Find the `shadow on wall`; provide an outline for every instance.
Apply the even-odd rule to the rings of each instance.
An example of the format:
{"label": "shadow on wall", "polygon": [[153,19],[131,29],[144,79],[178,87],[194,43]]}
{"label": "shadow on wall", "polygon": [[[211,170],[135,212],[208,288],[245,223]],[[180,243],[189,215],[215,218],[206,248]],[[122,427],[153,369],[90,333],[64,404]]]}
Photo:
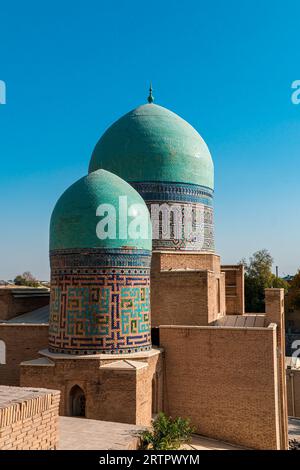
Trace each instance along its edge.
{"label": "shadow on wall", "polygon": [[6,345],[4,341],[2,340],[0,340],[0,365],[5,365],[6,363]]}

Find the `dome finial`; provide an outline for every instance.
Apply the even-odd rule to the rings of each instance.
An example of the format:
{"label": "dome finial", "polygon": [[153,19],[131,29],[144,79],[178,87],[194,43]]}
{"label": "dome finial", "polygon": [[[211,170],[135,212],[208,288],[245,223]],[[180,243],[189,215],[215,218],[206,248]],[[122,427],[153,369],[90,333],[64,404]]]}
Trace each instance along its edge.
{"label": "dome finial", "polygon": [[149,95],[147,99],[149,104],[153,103],[154,101],[154,97],[152,93],[153,92],[152,83],[153,82],[150,82]]}

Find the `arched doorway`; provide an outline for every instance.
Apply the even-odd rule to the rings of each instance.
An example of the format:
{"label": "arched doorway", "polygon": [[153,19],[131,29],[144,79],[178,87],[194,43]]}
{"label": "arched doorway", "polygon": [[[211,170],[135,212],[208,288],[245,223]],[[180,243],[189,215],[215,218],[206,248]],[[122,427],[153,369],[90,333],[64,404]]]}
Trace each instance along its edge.
{"label": "arched doorway", "polygon": [[77,385],[73,386],[70,392],[70,415],[73,416],[78,416],[85,417],[85,413],[86,401],[85,395],[82,389]]}

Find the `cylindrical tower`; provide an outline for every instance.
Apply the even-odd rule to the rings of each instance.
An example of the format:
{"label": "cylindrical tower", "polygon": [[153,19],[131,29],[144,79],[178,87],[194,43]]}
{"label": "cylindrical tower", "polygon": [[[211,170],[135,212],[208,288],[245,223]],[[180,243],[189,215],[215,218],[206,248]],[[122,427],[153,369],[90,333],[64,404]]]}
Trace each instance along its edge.
{"label": "cylindrical tower", "polygon": [[152,94],[148,104],[138,107],[115,122],[101,137],[94,149],[88,171],[94,171],[102,167],[116,174],[128,182],[138,191],[145,201],[150,211],[153,227],[153,250],[174,250],[198,252],[214,252],[213,200],[214,176],[213,162],[207,146],[196,130],[180,117],[167,109],[154,104]]}
{"label": "cylindrical tower", "polygon": [[151,225],[149,213],[143,200],[133,188],[120,178],[104,170],[100,170],[91,173],[74,183],[59,199],[52,214],[50,228],[51,299],[50,303],[49,348],[50,352],[79,354],[113,353],[118,354],[135,352],[151,349],[150,330],[150,302],[149,298],[151,249]]}

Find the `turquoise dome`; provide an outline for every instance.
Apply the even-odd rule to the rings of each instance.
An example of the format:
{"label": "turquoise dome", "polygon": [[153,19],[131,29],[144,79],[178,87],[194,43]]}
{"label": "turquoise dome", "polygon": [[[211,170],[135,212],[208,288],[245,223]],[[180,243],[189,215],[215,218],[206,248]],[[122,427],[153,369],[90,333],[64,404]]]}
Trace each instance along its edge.
{"label": "turquoise dome", "polygon": [[214,181],[214,172],[212,159],[206,143],[198,133],[191,125],[174,113],[163,107],[151,103],[140,106],[122,117],[117,121],[105,132],[96,145],[90,161],[89,172],[102,168],[112,172],[129,182],[140,182],[155,181],[195,184],[213,189]]}
{"label": "turquoise dome", "polygon": [[[56,204],[51,217],[50,228],[50,250],[81,248],[122,248],[126,247],[145,250],[152,250],[152,232],[149,212],[141,196],[127,183],[116,175],[104,170],[98,170],[78,180],[65,191]],[[128,208],[134,204],[138,204],[142,206],[131,207],[133,211],[126,219],[130,223],[137,214],[140,218],[140,224],[147,228],[146,237],[144,232],[142,238],[135,238],[135,233],[130,230],[126,231],[134,235],[125,235],[119,232],[119,196],[127,196],[127,204]],[[95,213],[100,204],[111,204],[116,210],[116,238],[99,239],[95,230],[101,217]],[[123,223],[124,212],[122,212],[122,231],[127,223]],[[108,214],[104,212],[104,217]]]}

